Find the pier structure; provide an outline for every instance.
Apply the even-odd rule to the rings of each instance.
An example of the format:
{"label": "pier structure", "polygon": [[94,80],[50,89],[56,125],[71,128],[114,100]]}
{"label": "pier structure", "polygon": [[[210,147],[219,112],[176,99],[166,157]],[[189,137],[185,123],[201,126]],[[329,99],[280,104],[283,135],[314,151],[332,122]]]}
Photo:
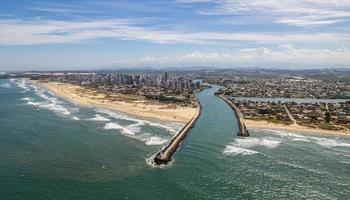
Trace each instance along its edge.
{"label": "pier structure", "polygon": [[248,137],[249,136],[249,132],[246,127],[243,116],[239,109],[232,101],[228,99],[223,95],[217,95],[217,96],[225,101],[233,110],[236,116],[238,123],[239,127],[239,131],[237,135],[238,136],[244,137]]}
{"label": "pier structure", "polygon": [[196,113],[191,120],[187,123],[185,125],[173,138],[166,146],[161,149],[159,153],[157,153],[153,159],[153,164],[158,165],[164,165],[169,163],[172,159],[173,154],[175,153],[191,128],[193,128],[195,123],[198,119],[201,113],[201,109],[202,109],[201,105],[198,99],[196,99],[197,102],[197,106]]}

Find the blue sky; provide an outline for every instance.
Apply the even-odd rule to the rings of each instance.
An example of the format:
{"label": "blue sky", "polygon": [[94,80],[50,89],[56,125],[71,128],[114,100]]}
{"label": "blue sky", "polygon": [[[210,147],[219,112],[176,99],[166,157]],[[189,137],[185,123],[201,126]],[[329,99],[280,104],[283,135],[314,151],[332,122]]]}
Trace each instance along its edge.
{"label": "blue sky", "polygon": [[217,67],[272,67],[287,68],[350,67],[350,0],[186,0],[121,1],[111,0],[13,0],[3,1],[0,7],[0,70],[8,71],[23,70],[49,70],[119,68],[130,67],[152,67],[156,68],[171,67],[210,66]]}

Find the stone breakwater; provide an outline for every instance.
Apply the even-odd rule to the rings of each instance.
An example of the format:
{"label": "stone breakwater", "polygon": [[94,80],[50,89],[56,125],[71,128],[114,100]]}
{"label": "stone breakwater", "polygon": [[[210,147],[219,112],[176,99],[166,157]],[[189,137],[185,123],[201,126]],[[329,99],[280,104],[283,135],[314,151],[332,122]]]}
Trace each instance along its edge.
{"label": "stone breakwater", "polygon": [[198,119],[201,113],[202,108],[200,103],[197,98],[197,108],[195,116],[188,122],[186,124],[165,147],[162,148],[159,153],[157,153],[153,159],[153,164],[158,165],[165,165],[169,163],[172,159],[173,154],[174,154],[179,147],[181,143],[184,139],[191,128],[193,128],[195,123]]}
{"label": "stone breakwater", "polygon": [[239,109],[239,108],[235,107],[237,106],[225,97],[226,96],[221,95],[217,95],[218,97],[222,99],[233,109],[238,121],[239,127],[239,131],[237,135],[243,137],[248,137],[249,135],[249,133],[244,122],[244,120],[242,114]]}

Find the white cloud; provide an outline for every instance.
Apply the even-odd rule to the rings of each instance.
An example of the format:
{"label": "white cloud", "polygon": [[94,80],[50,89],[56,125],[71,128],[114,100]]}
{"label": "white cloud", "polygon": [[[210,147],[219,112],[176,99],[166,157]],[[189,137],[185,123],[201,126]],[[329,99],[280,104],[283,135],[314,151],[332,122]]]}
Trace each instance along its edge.
{"label": "white cloud", "polygon": [[212,9],[205,10],[201,10],[197,13],[205,15],[229,15],[233,14],[235,15],[240,14],[249,15],[253,17],[260,16],[264,16],[264,19],[269,18],[269,20],[279,23],[298,26],[317,26],[328,25],[337,23],[348,20],[350,16],[350,0],[270,0],[194,0],[181,0],[180,3],[206,3],[211,2],[213,5]]}
{"label": "white cloud", "polygon": [[306,66],[311,67],[342,67],[350,65],[350,49],[342,48],[332,50],[328,49],[310,49],[296,48],[288,44],[279,46],[275,50],[264,47],[239,49],[230,53],[202,53],[198,51],[188,54],[170,57],[161,57],[147,56],[143,58],[128,59],[115,61],[113,65],[126,67],[149,66],[157,67],[166,66],[204,66],[227,67],[257,66],[264,67],[278,66],[281,67],[287,66],[302,67]]}
{"label": "white cloud", "polygon": [[0,20],[0,45],[26,45],[41,44],[64,43],[74,43],[93,39],[110,38],[114,38],[122,40],[138,40],[159,43],[182,43],[205,44],[230,44],[241,41],[245,42],[262,43],[295,43],[299,42],[308,43],[330,43],[339,42],[344,43],[349,41],[349,34],[331,33],[294,34],[282,33],[240,33],[218,32],[195,32],[173,31],[149,28],[141,26],[138,21],[117,19],[112,20],[69,21],[37,20],[28,21],[14,20]]}

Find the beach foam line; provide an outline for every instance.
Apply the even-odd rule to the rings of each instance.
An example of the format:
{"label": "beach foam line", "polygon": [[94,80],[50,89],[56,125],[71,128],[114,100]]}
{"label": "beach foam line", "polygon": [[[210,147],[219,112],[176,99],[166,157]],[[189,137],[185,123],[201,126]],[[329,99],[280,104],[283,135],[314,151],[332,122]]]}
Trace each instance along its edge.
{"label": "beach foam line", "polygon": [[227,145],[223,152],[223,154],[228,155],[251,155],[259,153],[260,152],[252,150],[239,147],[228,145]]}

